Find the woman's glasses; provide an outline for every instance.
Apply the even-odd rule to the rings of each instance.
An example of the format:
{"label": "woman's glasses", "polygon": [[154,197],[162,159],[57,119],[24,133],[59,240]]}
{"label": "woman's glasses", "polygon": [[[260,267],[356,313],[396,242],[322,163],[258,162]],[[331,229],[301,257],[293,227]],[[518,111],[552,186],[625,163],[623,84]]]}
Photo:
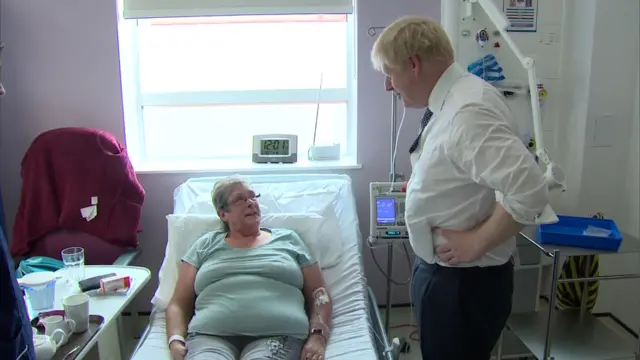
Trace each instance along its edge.
{"label": "woman's glasses", "polygon": [[246,205],[250,202],[248,201],[255,202],[256,202],[258,198],[262,195],[256,193],[252,193],[248,195],[250,196],[244,197],[239,197],[229,203],[232,206],[242,205]]}

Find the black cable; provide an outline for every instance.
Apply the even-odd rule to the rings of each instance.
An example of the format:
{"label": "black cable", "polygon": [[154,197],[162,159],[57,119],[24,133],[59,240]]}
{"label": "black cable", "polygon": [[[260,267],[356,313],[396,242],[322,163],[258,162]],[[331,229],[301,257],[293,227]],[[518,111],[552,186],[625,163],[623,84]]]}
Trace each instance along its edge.
{"label": "black cable", "polygon": [[[378,247],[369,246],[373,261],[378,270],[389,280],[394,284],[399,285],[406,285],[410,283],[411,279],[411,275],[410,275],[406,281],[402,282],[397,281],[390,277],[382,268],[378,263],[374,249]],[[406,244],[402,243],[404,250],[406,256],[410,274],[412,273],[410,256],[407,248]],[[391,243],[387,246],[393,246]]]}

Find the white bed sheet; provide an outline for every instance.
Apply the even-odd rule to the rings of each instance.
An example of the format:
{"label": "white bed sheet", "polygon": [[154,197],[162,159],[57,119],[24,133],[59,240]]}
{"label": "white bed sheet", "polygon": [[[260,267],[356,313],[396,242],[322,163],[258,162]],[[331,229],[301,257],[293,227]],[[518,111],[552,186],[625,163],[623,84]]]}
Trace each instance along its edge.
{"label": "white bed sheet", "polygon": [[[334,204],[339,220],[344,246],[344,255],[337,266],[323,271],[328,287],[333,297],[334,309],[333,330],[326,356],[326,360],[370,360],[377,359],[375,343],[379,340],[375,338],[370,321],[367,297],[367,288],[363,269],[361,253],[361,236],[350,178],[345,175],[262,175],[260,176],[247,177],[250,182],[314,182],[329,183],[333,186],[338,185],[340,195]],[[137,360],[153,359],[157,360],[170,359],[166,338],[166,323],[164,311],[153,310],[150,320],[150,330],[132,359]],[[174,192],[176,213],[185,208],[188,197],[196,198],[201,191],[210,191],[214,178],[190,179]]]}

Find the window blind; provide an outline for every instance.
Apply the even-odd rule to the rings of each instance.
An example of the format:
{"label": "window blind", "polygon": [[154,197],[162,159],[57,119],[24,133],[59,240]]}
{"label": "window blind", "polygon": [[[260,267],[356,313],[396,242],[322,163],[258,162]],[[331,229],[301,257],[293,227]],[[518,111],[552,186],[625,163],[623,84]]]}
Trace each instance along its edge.
{"label": "window blind", "polygon": [[128,19],[186,17],[216,16],[225,15],[275,15],[298,14],[349,14],[353,12],[353,0],[246,0],[242,1],[236,0],[124,0],[124,17]]}

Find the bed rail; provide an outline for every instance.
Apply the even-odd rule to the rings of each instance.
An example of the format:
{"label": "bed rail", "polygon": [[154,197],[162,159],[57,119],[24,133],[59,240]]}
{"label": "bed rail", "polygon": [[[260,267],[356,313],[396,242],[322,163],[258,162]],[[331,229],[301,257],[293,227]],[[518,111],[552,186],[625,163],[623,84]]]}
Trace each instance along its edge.
{"label": "bed rail", "polygon": [[132,353],[129,359],[133,359],[149,335],[152,325],[153,319],[155,318],[154,314],[156,310],[156,308],[154,307],[149,317],[149,322],[145,328]]}
{"label": "bed rail", "polygon": [[371,288],[367,286],[369,305],[372,325],[375,336],[376,343],[378,351],[378,360],[399,360],[399,349],[396,349],[391,343],[385,329],[379,310],[375,296]]}

